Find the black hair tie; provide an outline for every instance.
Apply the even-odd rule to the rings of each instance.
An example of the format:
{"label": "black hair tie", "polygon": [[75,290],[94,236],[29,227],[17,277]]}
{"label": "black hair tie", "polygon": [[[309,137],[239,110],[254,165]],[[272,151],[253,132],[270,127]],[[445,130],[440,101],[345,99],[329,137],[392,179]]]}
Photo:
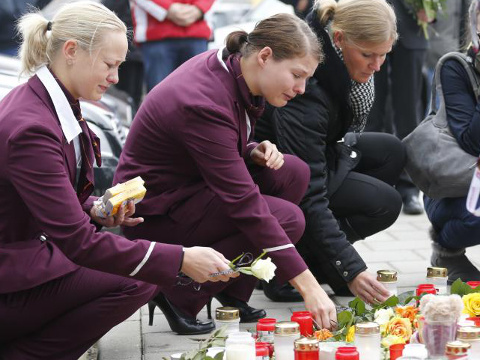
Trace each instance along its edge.
{"label": "black hair tie", "polygon": [[47,31],[51,31],[52,27],[52,22],[50,21],[48,21],[47,26]]}

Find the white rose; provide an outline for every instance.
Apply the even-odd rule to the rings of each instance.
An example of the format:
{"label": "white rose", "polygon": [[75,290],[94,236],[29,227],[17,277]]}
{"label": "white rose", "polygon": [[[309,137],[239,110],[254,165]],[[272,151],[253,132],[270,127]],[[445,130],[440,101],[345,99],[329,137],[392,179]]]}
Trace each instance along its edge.
{"label": "white rose", "polygon": [[276,264],[272,263],[271,257],[266,259],[261,259],[255,262],[251,267],[252,274],[256,277],[262,280],[264,280],[268,282],[274,277],[276,268]]}
{"label": "white rose", "polygon": [[375,312],[374,317],[374,322],[380,325],[381,329],[382,333],[383,332],[386,325],[395,314],[392,308],[386,308],[384,309],[380,309]]}

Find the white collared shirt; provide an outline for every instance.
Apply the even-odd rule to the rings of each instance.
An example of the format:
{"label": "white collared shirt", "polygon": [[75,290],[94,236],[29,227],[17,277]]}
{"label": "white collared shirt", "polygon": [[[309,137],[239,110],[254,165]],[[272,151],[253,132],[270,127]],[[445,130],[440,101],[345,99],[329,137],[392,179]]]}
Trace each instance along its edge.
{"label": "white collared shirt", "polygon": [[73,139],[77,164],[78,165],[81,161],[81,154],[78,134],[79,135],[82,131],[75,116],[68,100],[60,86],[47,67],[48,66],[43,66],[35,73],[45,87],[51,98],[55,108],[55,110],[59,119],[61,127],[66,139],[69,144]]}

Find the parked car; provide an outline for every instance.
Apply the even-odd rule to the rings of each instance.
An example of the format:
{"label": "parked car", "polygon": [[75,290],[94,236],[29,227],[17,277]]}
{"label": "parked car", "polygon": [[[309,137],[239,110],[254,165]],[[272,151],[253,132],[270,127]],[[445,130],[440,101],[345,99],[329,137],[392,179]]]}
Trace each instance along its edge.
{"label": "parked car", "polygon": [[[105,94],[101,101],[90,101],[80,100],[82,114],[90,127],[100,139],[102,161],[102,165],[99,169],[95,164],[94,170],[95,180],[95,189],[94,194],[99,196],[103,194],[112,184],[114,173],[129,129],[123,124],[131,121],[131,111],[128,119],[128,109],[129,105],[115,98],[111,95]],[[20,64],[18,59],[0,55],[0,100],[4,98],[13,88],[27,81],[27,77],[19,77]],[[121,120],[116,114],[121,108],[125,114],[125,119]]]}
{"label": "parked car", "polygon": [[256,5],[251,7],[248,11],[244,12],[241,16],[232,16],[228,25],[216,28],[214,28],[214,36],[213,41],[209,43],[209,49],[223,48],[225,45],[225,38],[232,32],[240,29],[249,32],[253,30],[256,23],[266,18],[279,13],[284,13],[295,14],[293,7],[278,0],[259,0]]}

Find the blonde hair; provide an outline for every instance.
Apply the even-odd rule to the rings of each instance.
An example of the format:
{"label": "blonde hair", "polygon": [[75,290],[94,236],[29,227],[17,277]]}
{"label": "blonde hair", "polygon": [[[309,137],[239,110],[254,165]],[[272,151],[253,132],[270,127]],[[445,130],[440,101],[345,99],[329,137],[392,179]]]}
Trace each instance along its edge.
{"label": "blonde hair", "polygon": [[367,42],[377,44],[383,43],[390,40],[396,41],[398,37],[397,30],[396,17],[393,8],[384,0],[339,0],[338,3],[334,0],[316,0],[315,5],[316,12],[322,26],[327,26],[330,22],[330,29],[334,32],[340,31],[344,36],[346,41],[358,45],[359,42]]}
{"label": "blonde hair", "polygon": [[229,34],[226,40],[226,44],[227,50],[231,53],[236,52],[240,52],[243,56],[247,57],[265,47],[271,47],[274,59],[279,60],[290,59],[294,57],[302,57],[306,55],[311,55],[320,63],[323,61],[324,55],[318,39],[310,27],[304,21],[293,15],[282,13],[265,19],[257,23],[253,31],[249,33],[242,31],[236,31]]}
{"label": "blonde hair", "polygon": [[58,51],[67,40],[76,40],[79,46],[91,53],[101,44],[104,34],[110,31],[120,31],[127,34],[127,29],[124,23],[110,10],[103,5],[90,1],[80,1],[64,5],[56,14],[50,22],[37,11],[22,16],[18,22],[17,28],[22,40],[20,51],[21,66],[21,73],[32,74],[41,66],[50,64]]}

